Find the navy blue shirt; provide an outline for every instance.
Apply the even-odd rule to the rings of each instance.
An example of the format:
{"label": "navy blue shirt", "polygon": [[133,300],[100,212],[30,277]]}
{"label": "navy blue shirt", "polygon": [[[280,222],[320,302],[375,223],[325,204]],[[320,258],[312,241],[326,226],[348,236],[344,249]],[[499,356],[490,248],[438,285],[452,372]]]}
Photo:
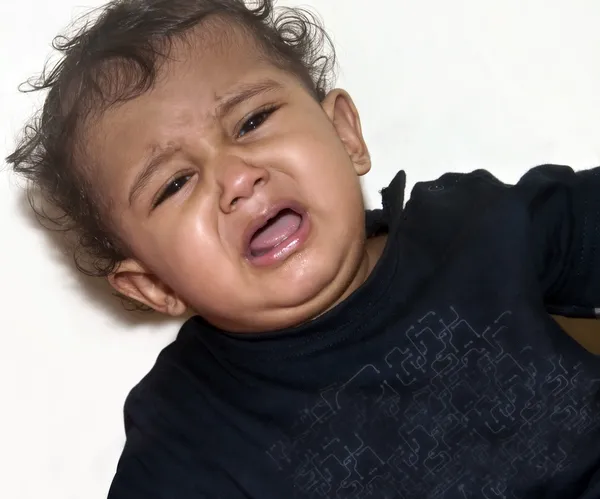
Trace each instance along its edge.
{"label": "navy blue shirt", "polygon": [[505,185],[485,171],[445,175],[436,181],[417,184],[404,208],[404,173],[400,173],[383,193],[383,209],[366,213],[369,234],[389,233],[384,253],[365,284],[341,304],[312,322],[282,332],[237,336],[218,330],[196,316],[185,324],[175,342],[162,351],[153,369],[131,392],[125,406],[126,443],[108,499],[475,498],[600,498],[600,360],[569,337],[548,313],[592,318],[600,306],[600,169],[576,173],[567,167],[543,166],[529,171],[516,186]]}

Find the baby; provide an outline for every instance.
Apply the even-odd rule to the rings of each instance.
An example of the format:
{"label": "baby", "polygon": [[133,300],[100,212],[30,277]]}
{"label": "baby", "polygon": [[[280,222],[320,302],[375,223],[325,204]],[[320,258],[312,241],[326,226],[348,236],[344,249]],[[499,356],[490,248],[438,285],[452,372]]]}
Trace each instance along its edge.
{"label": "baby", "polygon": [[593,318],[600,307],[600,168],[576,173],[568,167],[545,165],[529,171],[516,186],[505,185],[485,171],[445,175],[436,181],[417,184],[405,206],[402,171],[382,193],[383,209],[365,212],[359,179],[372,167],[356,107],[346,91],[331,88],[333,60],[325,33],[311,14],[293,8],[275,12],[271,0],[246,5],[242,0],[120,0],[108,4],[98,18],[60,46],[65,57],[38,85],[49,91],[40,119],[29,125],[21,143],[8,162],[65,215],[55,220],[78,235],[79,264],[93,274],[105,277],[119,294],[138,305],[174,316],[195,312],[128,398],[125,407],[126,444],[109,493],[109,499],[466,498],[600,498],[600,361],[565,334],[549,314]]}

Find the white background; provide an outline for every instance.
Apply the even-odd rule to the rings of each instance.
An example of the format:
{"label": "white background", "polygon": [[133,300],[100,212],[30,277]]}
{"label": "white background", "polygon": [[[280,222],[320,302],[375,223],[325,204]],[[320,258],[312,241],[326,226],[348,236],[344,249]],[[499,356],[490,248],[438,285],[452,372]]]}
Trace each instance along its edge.
{"label": "white background", "polygon": [[[339,83],[352,93],[362,114],[364,128],[375,166],[365,183],[369,205],[378,205],[377,190],[387,184],[398,168],[407,170],[410,187],[415,181],[431,179],[445,172],[487,168],[505,181],[514,181],[530,166],[546,162],[565,163],[580,168],[600,164],[600,1],[590,0],[310,0],[310,5],[320,12],[337,44],[341,67]],[[77,275],[68,259],[55,248],[55,237],[39,229],[27,209],[23,194],[13,176],[0,171],[0,497],[8,499],[104,499],[124,440],[121,410],[126,394],[151,366],[160,349],[173,339],[179,324],[123,312],[103,284]],[[17,84],[39,71],[50,52],[49,41],[84,7],[100,5],[96,0],[2,0],[0,8],[0,157],[7,156],[19,127],[39,102],[39,98],[18,94]]]}

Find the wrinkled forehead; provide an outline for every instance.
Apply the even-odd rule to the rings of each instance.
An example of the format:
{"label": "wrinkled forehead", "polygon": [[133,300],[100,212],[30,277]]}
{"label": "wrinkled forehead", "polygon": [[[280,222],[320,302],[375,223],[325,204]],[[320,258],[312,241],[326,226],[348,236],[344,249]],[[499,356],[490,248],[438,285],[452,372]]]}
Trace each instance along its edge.
{"label": "wrinkled forehead", "polygon": [[271,59],[273,54],[268,54],[263,45],[258,40],[249,27],[242,26],[239,22],[221,17],[212,17],[204,20],[194,27],[188,30],[181,35],[171,40],[165,50],[165,64],[176,60],[189,59],[218,61],[225,67],[234,55],[256,62]]}
{"label": "wrinkled forehead", "polygon": [[[254,40],[243,29],[230,26],[203,25],[193,29],[183,37],[172,42],[164,59],[157,65],[154,80],[148,88],[129,99],[124,99],[101,110],[89,123],[87,130],[90,145],[94,145],[94,136],[106,139],[114,138],[115,129],[123,128],[131,130],[133,136],[140,137],[147,129],[160,134],[160,129],[174,127],[193,120],[197,124],[207,123],[215,119],[221,102],[242,87],[267,81],[283,84],[296,79],[273,64],[264,55]],[[118,83],[112,86],[118,88]]]}
{"label": "wrinkled forehead", "polygon": [[202,23],[171,43],[168,49],[168,55],[158,66],[156,86],[160,86],[171,80],[184,77],[196,79],[199,85],[216,100],[220,94],[250,73],[274,67],[264,50],[248,30],[222,20],[207,20]]}
{"label": "wrinkled forehead", "polygon": [[72,63],[71,71],[65,71],[68,77],[59,82],[49,97],[59,105],[57,111],[66,116],[74,113],[78,116],[77,120],[92,121],[116,104],[124,102],[154,88],[159,80],[169,76],[178,63],[188,63],[190,67],[198,67],[199,63],[210,64],[212,75],[225,73],[241,63],[258,64],[276,60],[275,54],[269,54],[264,45],[258,42],[256,35],[247,27],[234,20],[223,17],[212,16],[203,20],[193,27],[175,36],[147,40],[147,44],[126,50],[119,56],[104,58],[80,72]]}

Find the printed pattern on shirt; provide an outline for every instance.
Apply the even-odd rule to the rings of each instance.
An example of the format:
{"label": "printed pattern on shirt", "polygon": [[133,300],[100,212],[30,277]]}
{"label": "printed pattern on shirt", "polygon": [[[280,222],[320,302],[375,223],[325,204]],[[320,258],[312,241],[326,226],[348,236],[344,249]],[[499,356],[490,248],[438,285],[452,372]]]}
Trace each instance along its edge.
{"label": "printed pattern on shirt", "polygon": [[568,469],[579,448],[593,434],[600,434],[599,379],[590,379],[579,362],[570,362],[561,355],[541,357],[530,344],[510,355],[502,346],[515,339],[511,311],[504,311],[488,325],[478,329],[458,313],[455,306],[443,314],[429,312],[408,329],[396,347],[390,349],[383,357],[363,366],[349,379],[323,389],[315,403],[303,410],[287,437],[273,443],[266,452],[277,470],[294,484],[295,497],[326,498],[374,498],[423,497],[434,498],[477,497],[481,498],[520,497],[519,485],[540,484]]}

